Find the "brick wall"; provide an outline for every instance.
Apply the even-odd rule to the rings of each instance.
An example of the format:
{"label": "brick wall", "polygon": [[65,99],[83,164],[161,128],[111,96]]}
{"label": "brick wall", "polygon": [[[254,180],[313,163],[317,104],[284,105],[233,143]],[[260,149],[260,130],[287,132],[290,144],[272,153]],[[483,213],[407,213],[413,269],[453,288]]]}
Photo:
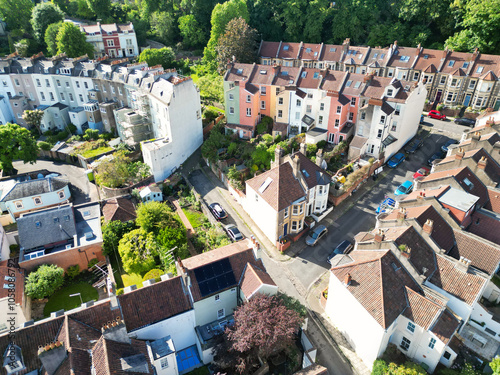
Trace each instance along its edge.
{"label": "brick wall", "polygon": [[[55,264],[65,270],[70,266],[78,264],[81,270],[86,270],[88,263],[91,259],[96,258],[100,261],[106,260],[102,252],[102,242],[98,242],[84,247],[70,249],[57,252],[38,258],[36,258],[26,261],[20,263],[20,267],[29,272],[33,271],[37,267],[44,264]],[[81,252],[78,251],[80,248]]]}

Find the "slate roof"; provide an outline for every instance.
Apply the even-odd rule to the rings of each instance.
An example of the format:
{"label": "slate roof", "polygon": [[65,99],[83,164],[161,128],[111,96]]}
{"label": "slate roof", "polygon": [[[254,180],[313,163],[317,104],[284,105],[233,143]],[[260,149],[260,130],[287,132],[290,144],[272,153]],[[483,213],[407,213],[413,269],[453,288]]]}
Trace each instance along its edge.
{"label": "slate roof", "polygon": [[17,222],[20,244],[21,248],[27,250],[50,244],[69,240],[74,238],[77,233],[73,209],[71,205],[65,205],[25,214],[18,218]]}
{"label": "slate roof", "polygon": [[486,210],[481,209],[476,211],[472,214],[472,222],[467,229],[470,232],[478,236],[494,243],[500,246],[500,216]]}
{"label": "slate roof", "polygon": [[456,260],[447,257],[436,253],[437,267],[437,271],[427,280],[432,284],[470,305],[474,303],[481,293],[483,286],[488,280],[483,276],[471,269],[467,272],[463,272],[455,267]]}
{"label": "slate roof", "polygon": [[113,198],[108,200],[103,203],[102,211],[104,218],[106,222],[117,220],[124,222],[135,220],[136,217],[135,208],[131,200],[121,197],[119,198]]}
{"label": "slate roof", "polygon": [[[358,301],[366,310],[384,329],[389,327],[394,321],[407,308],[407,288],[411,289],[417,292],[420,291],[420,287],[411,277],[396,257],[392,254],[390,250],[380,251],[363,251],[355,250],[349,254],[355,261],[350,264],[342,265],[332,268],[331,273],[343,283],[347,274],[351,275],[351,283],[345,287]],[[358,252],[364,255],[365,259],[361,260],[356,259]]]}
{"label": "slate roof", "polygon": [[[294,176],[292,166],[287,162],[285,162],[245,182],[275,210],[279,212],[285,208],[290,206],[296,200],[307,197],[299,181]],[[272,181],[262,193],[258,190],[268,177],[272,179]]]}
{"label": "slate roof", "polygon": [[[329,174],[324,170],[311,161],[311,160],[301,153],[296,151],[292,156],[298,155],[300,162],[300,170],[307,184],[309,189],[313,188],[319,185],[325,185],[329,184],[331,179]],[[305,171],[307,175],[302,172]]]}
{"label": "slate roof", "polygon": [[276,285],[270,276],[259,268],[255,266],[250,263],[248,263],[243,273],[242,278],[240,283],[240,287],[243,293],[247,299],[252,295],[263,285],[268,284],[266,285],[276,286]]}
{"label": "slate roof", "polygon": [[413,226],[408,226],[395,240],[396,246],[407,245],[411,250],[409,261],[415,268],[418,273],[427,276],[429,276],[436,268],[435,252],[420,235]]}
{"label": "slate roof", "polygon": [[352,138],[354,139],[351,141],[350,147],[352,147],[360,149],[365,145],[368,140],[369,139],[361,136],[356,135]]}
{"label": "slate roof", "polygon": [[[189,299],[183,289],[180,276],[174,278],[158,282],[153,284],[119,296],[118,297],[126,326],[129,332],[161,321],[171,317],[188,311],[192,309]],[[150,301],[155,301],[154,305]]]}
{"label": "slate roof", "polygon": [[69,184],[67,180],[57,177],[46,178],[33,180],[30,180],[17,183],[10,191],[10,192],[3,197],[2,201],[8,201],[30,197],[46,193],[59,190],[63,188]]}
{"label": "slate roof", "polygon": [[[186,268],[191,280],[192,285],[191,292],[195,303],[209,296],[202,296],[194,270],[198,268],[224,259],[228,259],[236,282],[240,283],[246,268],[250,264],[261,271],[265,273],[265,268],[261,260],[255,258],[252,248],[248,246],[246,241],[240,241],[229,245],[182,260],[182,264]],[[260,276],[266,284],[273,281],[268,278],[261,273]]]}
{"label": "slate roof", "polygon": [[[454,257],[456,259],[460,259],[461,256],[471,260],[471,265],[491,275],[496,271],[500,262],[500,248],[488,243],[477,237],[458,230],[453,230],[456,245],[450,251],[449,255]],[[473,227],[476,224],[472,224]],[[489,228],[490,230],[494,228]]]}
{"label": "slate roof", "polygon": [[[491,155],[482,148],[478,148],[480,149],[469,150],[464,153],[462,160],[470,158],[474,160],[476,164],[479,162],[483,156],[487,161],[485,171],[488,176],[494,181],[498,183],[500,182],[500,166]],[[456,160],[456,155],[451,155],[441,160],[438,164],[439,165],[445,164],[449,162]]]}

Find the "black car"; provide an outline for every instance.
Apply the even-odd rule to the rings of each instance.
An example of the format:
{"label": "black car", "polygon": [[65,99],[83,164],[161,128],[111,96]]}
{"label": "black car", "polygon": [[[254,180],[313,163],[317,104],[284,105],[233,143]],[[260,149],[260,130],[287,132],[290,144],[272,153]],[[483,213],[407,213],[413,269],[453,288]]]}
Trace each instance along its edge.
{"label": "black car", "polygon": [[414,138],[405,146],[404,151],[408,153],[414,153],[418,148],[422,147],[423,143],[423,140],[416,138]]}
{"label": "black car", "polygon": [[344,240],[336,247],[330,256],[328,256],[327,260],[330,264],[331,263],[331,259],[335,256],[341,254],[345,254],[349,252],[353,247],[353,245],[350,241],[346,240]]}
{"label": "black car", "polygon": [[227,218],[228,216],[224,209],[222,207],[219,203],[213,203],[209,205],[209,208],[215,219],[219,221]]}
{"label": "black car", "polygon": [[457,140],[451,139],[449,140],[441,146],[441,150],[443,153],[447,153],[449,146],[453,145],[454,144],[458,144],[459,142]]}
{"label": "black car", "polygon": [[454,123],[461,125],[469,126],[474,127],[476,123],[477,122],[473,119],[467,118],[456,118],[454,121]]}
{"label": "black car", "polygon": [[431,166],[432,166],[434,161],[440,159],[442,159],[444,157],[444,153],[441,151],[439,151],[432,155],[431,157],[428,161],[428,165]]}

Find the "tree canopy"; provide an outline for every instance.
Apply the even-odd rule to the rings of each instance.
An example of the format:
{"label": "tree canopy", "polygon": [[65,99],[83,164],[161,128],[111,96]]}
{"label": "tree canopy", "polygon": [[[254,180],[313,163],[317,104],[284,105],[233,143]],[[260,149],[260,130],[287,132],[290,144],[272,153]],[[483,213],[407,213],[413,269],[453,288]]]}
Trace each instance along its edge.
{"label": "tree canopy", "polygon": [[93,45],[87,42],[85,34],[81,32],[79,28],[70,22],[64,22],[59,29],[56,39],[57,43],[57,53],[66,53],[66,56],[75,58],[86,54],[90,57],[93,58],[94,49]]}
{"label": "tree canopy", "polygon": [[45,35],[44,40],[48,50],[49,54],[53,55],[57,55],[58,48],[57,45],[57,36],[61,27],[63,24],[63,22],[56,22],[58,23],[53,23],[48,26],[45,32]]}
{"label": "tree canopy", "polygon": [[60,8],[55,4],[51,2],[40,2],[32,9],[31,23],[35,36],[39,40],[43,40],[47,28],[50,24],[60,22],[64,20],[64,14]]}
{"label": "tree canopy", "polygon": [[124,222],[117,220],[105,223],[102,228],[103,240],[103,255],[111,255],[118,250],[119,241],[123,236],[126,233],[136,228],[134,222]]}
{"label": "tree canopy", "polygon": [[147,231],[141,228],[126,233],[119,242],[118,251],[122,260],[124,270],[128,273],[132,273],[143,274],[154,268],[159,261],[158,254],[158,244],[153,233]]}
{"label": "tree canopy", "polygon": [[0,151],[0,168],[6,171],[12,171],[12,162],[17,159],[21,159],[25,163],[35,163],[36,161],[39,149],[36,141],[31,134],[29,130],[16,124],[6,123],[8,124],[0,126]]}
{"label": "tree canopy", "polygon": [[29,31],[31,27],[31,23],[30,22],[32,14],[32,10],[34,6],[34,2],[30,0],[0,0],[0,15],[3,21],[5,21],[9,30],[22,29],[26,31]]}
{"label": "tree canopy", "polygon": [[227,64],[234,58],[236,62],[243,63],[253,63],[257,57],[257,32],[255,29],[251,29],[243,18],[239,17],[232,20],[227,24],[226,31],[219,39],[215,50],[217,55],[216,59],[218,64],[218,69],[219,73],[225,72],[227,68]]}
{"label": "tree canopy", "polygon": [[34,127],[41,133],[40,125],[44,115],[44,112],[38,109],[34,109],[36,110],[25,110],[22,116],[22,118],[30,127]]}
{"label": "tree canopy", "polygon": [[137,219],[136,217],[136,224],[147,232],[151,232],[157,235],[162,228],[169,226],[178,227],[180,223],[178,221],[174,216],[170,208],[166,204],[156,201],[152,201],[145,203],[141,203],[136,210]]}
{"label": "tree canopy", "polygon": [[26,279],[25,288],[26,294],[32,298],[41,299],[52,295],[57,289],[63,285],[64,281],[64,271],[62,268],[52,264],[53,265],[42,265],[35,271],[30,273]]}
{"label": "tree canopy", "polygon": [[161,65],[164,69],[168,69],[173,67],[175,58],[175,55],[171,47],[165,47],[160,49],[147,49],[142,52],[139,57],[139,62],[147,62],[148,66],[153,67],[151,66]]}

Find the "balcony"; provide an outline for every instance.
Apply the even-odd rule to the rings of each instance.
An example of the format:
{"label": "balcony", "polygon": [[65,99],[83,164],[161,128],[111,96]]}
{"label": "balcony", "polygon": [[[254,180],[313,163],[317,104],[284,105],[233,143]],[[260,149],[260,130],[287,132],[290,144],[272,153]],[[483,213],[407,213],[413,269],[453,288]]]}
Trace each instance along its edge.
{"label": "balcony", "polygon": [[197,335],[203,351],[207,350],[213,346],[215,337],[223,333],[226,326],[234,324],[234,319],[232,315],[230,315],[218,320],[214,321],[204,325],[195,327],[195,330]]}

